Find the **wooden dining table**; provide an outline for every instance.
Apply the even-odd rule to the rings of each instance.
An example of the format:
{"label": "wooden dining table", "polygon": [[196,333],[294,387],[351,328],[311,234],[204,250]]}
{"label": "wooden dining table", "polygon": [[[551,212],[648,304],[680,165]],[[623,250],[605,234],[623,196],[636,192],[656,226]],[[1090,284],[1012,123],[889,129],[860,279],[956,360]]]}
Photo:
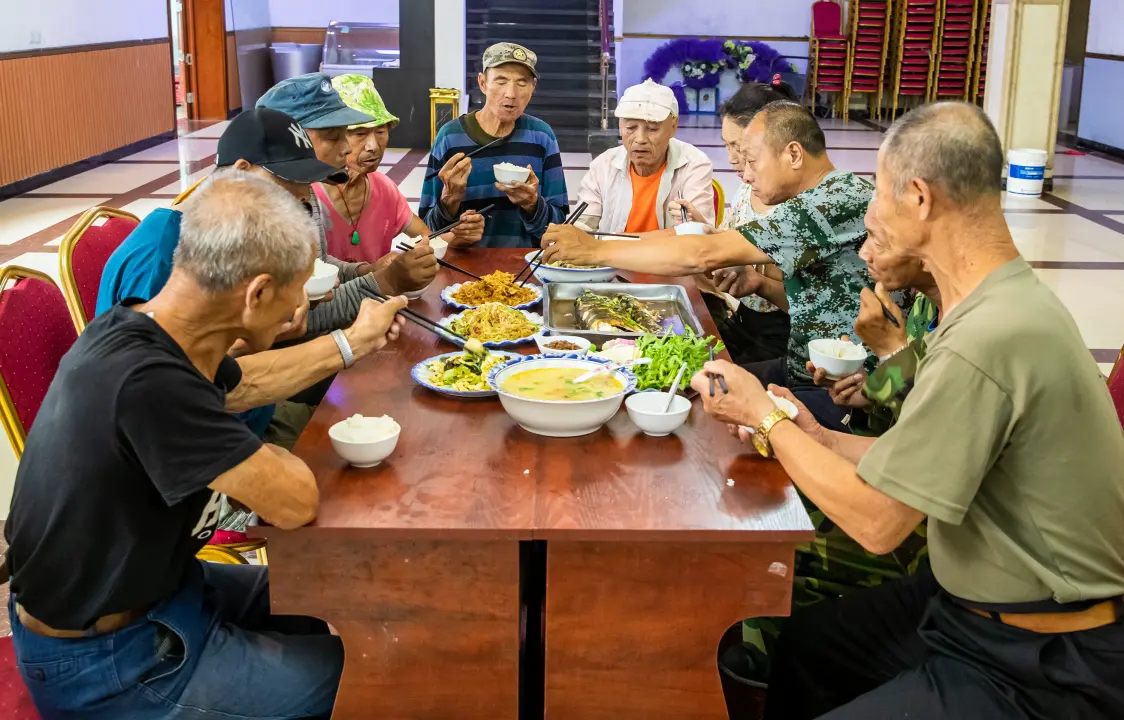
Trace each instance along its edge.
{"label": "wooden dining table", "polygon": [[[410,370],[418,361],[456,349],[409,323],[398,341],[337,376],[294,449],[318,477],[321,505],[315,523],[297,530],[259,529],[268,542],[272,608],[275,613],[316,616],[331,624],[343,639],[346,660],[333,719],[515,719],[725,718],[716,658],[718,640],[730,625],[745,617],[787,615],[791,596],[794,547],[813,538],[813,528],[798,495],[778,463],[763,459],[703,412],[697,398],[687,423],[670,437],[644,436],[622,409],[607,425],[589,436],[565,439],[536,436],[518,426],[495,399],[466,400],[435,393],[412,382]],[[333,424],[355,414],[392,416],[403,428],[396,450],[384,463],[369,469],[352,468],[334,452],[327,431]],[[526,250],[451,250],[445,259],[480,276],[497,269],[518,272]],[[409,303],[412,309],[435,319],[451,313],[438,296],[445,286],[468,279],[443,268],[422,299]],[[693,281],[621,273],[622,282],[684,284],[706,333],[717,332]]]}

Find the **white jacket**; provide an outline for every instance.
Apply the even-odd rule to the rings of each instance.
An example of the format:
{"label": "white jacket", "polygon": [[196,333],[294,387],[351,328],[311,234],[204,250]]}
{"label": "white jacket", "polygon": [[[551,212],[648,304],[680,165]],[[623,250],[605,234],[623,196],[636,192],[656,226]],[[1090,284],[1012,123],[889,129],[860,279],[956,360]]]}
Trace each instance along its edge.
{"label": "white jacket", "polygon": [[[627,151],[622,145],[605,152],[594,160],[583,180],[578,197],[589,205],[577,223],[586,229],[607,232],[624,232],[632,206],[633,192]],[[708,224],[715,225],[715,213],[712,180],[713,163],[707,155],[692,145],[672,138],[669,145],[667,162],[660,184],[657,200],[657,215],[660,228],[672,228],[681,220],[670,216],[667,207],[669,201],[684,198],[695,206],[705,217]]]}

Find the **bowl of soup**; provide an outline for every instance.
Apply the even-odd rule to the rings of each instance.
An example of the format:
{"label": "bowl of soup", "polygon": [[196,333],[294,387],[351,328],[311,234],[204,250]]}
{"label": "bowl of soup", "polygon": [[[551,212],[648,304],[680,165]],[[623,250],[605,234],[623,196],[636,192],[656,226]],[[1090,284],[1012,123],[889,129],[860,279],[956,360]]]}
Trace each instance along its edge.
{"label": "bowl of soup", "polygon": [[[636,378],[629,370],[620,368],[606,360],[573,354],[558,356],[532,355],[513,359],[491,369],[487,383],[496,391],[505,410],[521,427],[534,434],[551,437],[574,437],[594,433],[618,412],[626,395],[635,390]],[[598,372],[581,382],[574,382],[594,369]]]}

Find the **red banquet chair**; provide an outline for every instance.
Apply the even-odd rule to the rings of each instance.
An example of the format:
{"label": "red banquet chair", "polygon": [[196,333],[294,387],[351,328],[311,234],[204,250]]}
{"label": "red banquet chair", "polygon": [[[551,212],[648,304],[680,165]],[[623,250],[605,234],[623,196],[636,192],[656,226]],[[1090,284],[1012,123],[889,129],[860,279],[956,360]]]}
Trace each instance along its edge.
{"label": "red banquet chair", "polygon": [[17,666],[13,643],[11,637],[0,638],[0,718],[7,720],[39,720],[39,716]]}
{"label": "red banquet chair", "polygon": [[101,206],[88,209],[62,239],[59,252],[60,276],[64,296],[76,329],[81,333],[95,314],[99,287],[103,270],[110,256],[140,222],[136,215],[123,211]]}
{"label": "red banquet chair", "polygon": [[812,4],[812,24],[810,42],[810,71],[811,103],[815,106],[817,92],[837,93],[836,104],[840,103],[847,85],[850,44],[848,37],[843,34],[842,21],[842,6],[831,0],[819,0]]}
{"label": "red banquet chair", "polygon": [[1123,347],[1117,358],[1108,378],[1108,388],[1112,398],[1122,425],[1124,425],[1124,349]]}

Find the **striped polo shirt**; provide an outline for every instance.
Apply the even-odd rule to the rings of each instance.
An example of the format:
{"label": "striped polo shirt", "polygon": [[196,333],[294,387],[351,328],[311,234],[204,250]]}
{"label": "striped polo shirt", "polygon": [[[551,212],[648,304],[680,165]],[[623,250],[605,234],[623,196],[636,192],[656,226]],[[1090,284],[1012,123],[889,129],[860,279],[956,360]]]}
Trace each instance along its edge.
{"label": "striped polo shirt", "polygon": [[[466,210],[479,210],[493,203],[496,207],[487,214],[483,238],[477,247],[494,248],[537,247],[549,224],[562,222],[568,213],[568,199],[561,155],[554,132],[548,124],[530,115],[523,115],[517,121],[509,139],[474,156],[466,191],[457,215],[448,214],[438,201],[444,188],[439,176],[425,182],[418,212],[429,228],[436,230],[453,222]],[[439,170],[458,152],[468,153],[497,139],[481,129],[474,112],[444,125],[439,132],[430,153],[429,170]],[[528,214],[509,200],[495,185],[493,166],[505,162],[522,167],[530,165],[539,180],[539,202],[534,214]]]}

